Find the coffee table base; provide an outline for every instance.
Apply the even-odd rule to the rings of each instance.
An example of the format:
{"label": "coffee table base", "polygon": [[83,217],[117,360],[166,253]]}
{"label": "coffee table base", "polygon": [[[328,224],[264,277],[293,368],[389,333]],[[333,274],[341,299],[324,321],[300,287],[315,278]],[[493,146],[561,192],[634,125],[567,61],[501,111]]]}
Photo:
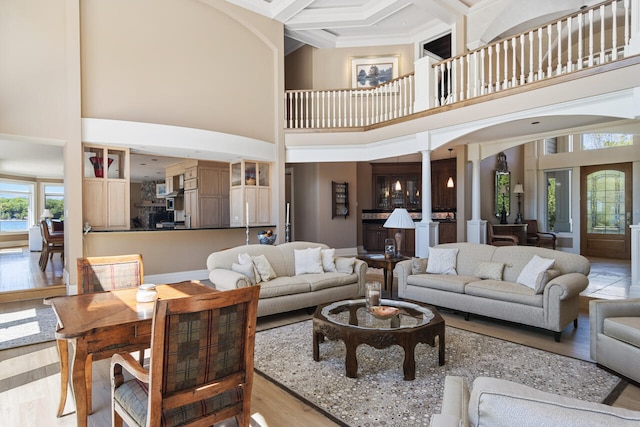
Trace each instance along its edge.
{"label": "coffee table base", "polygon": [[358,363],[356,353],[357,347],[361,344],[366,344],[378,349],[383,349],[395,345],[402,346],[405,355],[403,366],[404,380],[410,381],[415,379],[415,347],[419,342],[435,347],[435,337],[438,337],[439,353],[439,366],[445,365],[445,325],[444,320],[437,321],[421,327],[392,330],[372,330],[360,329],[346,325],[339,325],[318,317],[314,317],[313,322],[313,361],[320,361],[319,344],[324,341],[325,337],[331,340],[341,340],[345,343],[346,351],[345,364],[346,376],[350,378],[357,378]]}

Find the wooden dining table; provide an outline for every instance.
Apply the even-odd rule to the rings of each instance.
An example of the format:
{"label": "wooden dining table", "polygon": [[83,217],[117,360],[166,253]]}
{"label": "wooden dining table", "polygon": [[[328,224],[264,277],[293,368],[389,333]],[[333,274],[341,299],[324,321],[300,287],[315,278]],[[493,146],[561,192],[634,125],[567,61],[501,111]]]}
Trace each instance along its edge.
{"label": "wooden dining table", "polygon": [[[57,317],[57,329],[55,334],[60,357],[61,393],[57,417],[62,416],[68,391],[69,373],[71,371],[72,392],[75,397],[77,423],[78,427],[86,426],[92,409],[91,384],[91,363],[95,360],[105,359],[121,351],[136,351],[150,347],[154,302],[140,303],[136,301],[137,287],[104,292],[47,298],[44,302],[52,307]],[[170,299],[219,291],[195,281],[161,285],[156,287],[159,299]],[[69,348],[72,348],[71,370],[69,370]]]}

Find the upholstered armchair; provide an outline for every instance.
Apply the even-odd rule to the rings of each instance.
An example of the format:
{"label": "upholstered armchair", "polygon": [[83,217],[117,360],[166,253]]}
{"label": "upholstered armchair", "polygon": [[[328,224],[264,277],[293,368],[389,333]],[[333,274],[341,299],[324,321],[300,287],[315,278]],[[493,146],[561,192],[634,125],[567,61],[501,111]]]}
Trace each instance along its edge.
{"label": "upholstered armchair", "polygon": [[590,300],[589,305],[590,329],[590,356],[596,361],[598,365],[621,375],[640,384],[640,298],[622,300]]}
{"label": "upholstered armchair", "polygon": [[494,234],[493,224],[487,222],[487,244],[495,246],[514,246],[518,245],[519,241],[518,237],[513,235],[498,235]]}

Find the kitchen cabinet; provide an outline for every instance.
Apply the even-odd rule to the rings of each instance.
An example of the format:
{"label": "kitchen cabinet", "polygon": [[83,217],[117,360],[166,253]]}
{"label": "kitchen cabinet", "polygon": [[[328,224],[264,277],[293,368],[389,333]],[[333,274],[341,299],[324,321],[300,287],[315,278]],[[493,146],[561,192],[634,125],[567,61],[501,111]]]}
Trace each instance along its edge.
{"label": "kitchen cabinet", "polygon": [[231,164],[230,179],[230,226],[246,226],[248,218],[248,225],[269,225],[273,224],[271,216],[271,173],[272,167],[271,163],[244,160]]}
{"label": "kitchen cabinet", "polygon": [[185,222],[190,224],[191,228],[209,228],[229,226],[229,167],[225,163],[202,161],[183,161],[185,167],[184,172],[184,206]]}
{"label": "kitchen cabinet", "polygon": [[444,221],[439,222],[439,244],[446,243],[453,243],[457,242],[457,226],[456,222]]}
{"label": "kitchen cabinet", "polygon": [[373,190],[373,208],[378,209],[391,210],[398,207],[410,209],[421,208],[421,163],[385,163],[383,164],[372,164]]}
{"label": "kitchen cabinet", "polygon": [[448,211],[455,209],[457,205],[456,187],[451,188],[447,187],[447,182],[449,177],[453,175],[455,183],[455,159],[451,160],[447,159],[444,160],[431,161],[432,179],[432,207],[434,211],[439,211],[443,210]]}
{"label": "kitchen cabinet", "polygon": [[[395,234],[397,230],[383,227],[383,222],[379,223],[363,223],[363,246],[366,251],[372,253],[384,253],[384,242],[386,238],[391,238],[395,239]],[[405,256],[413,256],[415,253],[415,229],[404,229],[400,231],[403,236],[400,249],[401,254]]]}
{"label": "kitchen cabinet", "polygon": [[130,230],[130,208],[129,149],[84,144],[83,151],[83,223],[89,223],[94,230]]}

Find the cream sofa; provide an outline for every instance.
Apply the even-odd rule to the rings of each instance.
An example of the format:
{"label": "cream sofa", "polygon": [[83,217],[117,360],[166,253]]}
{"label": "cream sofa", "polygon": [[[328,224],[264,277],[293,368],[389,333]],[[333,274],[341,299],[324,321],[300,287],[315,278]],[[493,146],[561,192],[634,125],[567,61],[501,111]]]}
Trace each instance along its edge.
{"label": "cream sofa", "polygon": [[[452,243],[435,246],[436,250],[457,248],[458,252],[455,264],[457,275],[420,273],[414,270],[419,261],[408,260],[398,263],[395,270],[398,276],[398,295],[402,298],[424,302],[435,306],[444,307],[464,312],[467,319],[470,313],[528,325],[554,331],[556,342],[560,340],[561,331],[573,321],[576,328],[578,315],[579,295],[587,286],[590,262],[582,256],[544,248],[521,246],[511,246],[497,247],[489,245],[470,243]],[[555,260],[552,270],[557,277],[550,279],[539,293],[532,289],[516,282],[522,270],[536,254],[543,258]],[[501,280],[482,279],[476,276],[478,266],[482,263],[490,263],[505,264]]]}
{"label": "cream sofa", "polygon": [[352,272],[327,272],[296,275],[295,260],[295,251],[313,248],[329,249],[327,245],[308,242],[291,242],[274,246],[257,244],[241,246],[210,254],[206,262],[210,279],[217,289],[224,290],[233,289],[253,285],[246,275],[232,270],[233,263],[238,263],[240,253],[254,256],[265,255],[277,277],[261,283],[260,299],[258,305],[258,316],[262,316],[309,307],[324,303],[363,296],[365,287],[366,263],[356,258],[344,257],[335,257],[337,266],[347,266],[353,262]]}
{"label": "cream sofa", "polygon": [[582,427],[597,426],[640,426],[640,412],[613,407],[603,404],[583,401],[540,391],[524,385],[501,379],[483,377],[475,378],[471,394],[463,377],[447,376],[445,380],[444,391],[441,413],[431,415],[431,427],[443,427],[484,426],[501,427],[578,426]]}
{"label": "cream sofa", "polygon": [[589,302],[590,330],[590,357],[595,360],[599,366],[612,370],[640,384],[640,321],[640,298],[624,300],[593,300]]}

